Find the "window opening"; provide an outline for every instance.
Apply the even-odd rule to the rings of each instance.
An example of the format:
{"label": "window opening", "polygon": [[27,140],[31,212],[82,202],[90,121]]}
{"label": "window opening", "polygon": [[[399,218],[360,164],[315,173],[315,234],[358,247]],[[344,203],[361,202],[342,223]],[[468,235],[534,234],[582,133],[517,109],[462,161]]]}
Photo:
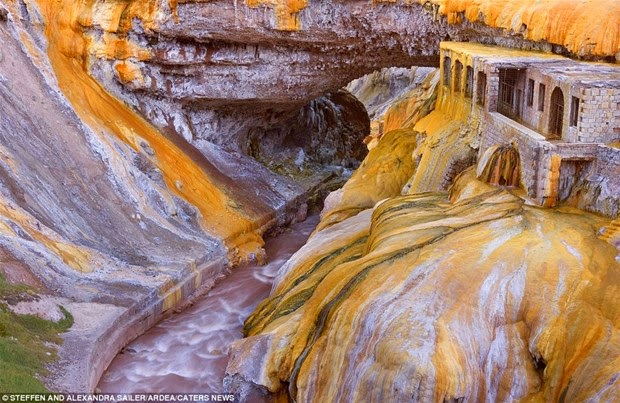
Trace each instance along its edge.
{"label": "window opening", "polygon": [[564,97],[561,89],[557,87],[553,90],[551,97],[549,129],[550,136],[558,138],[562,135],[563,118],[564,108]]}
{"label": "window opening", "polygon": [[533,107],[534,97],[534,89],[535,83],[533,79],[528,79],[527,94],[527,105],[531,107],[532,105]]}
{"label": "window opening", "polygon": [[451,66],[451,59],[448,57],[444,57],[444,62],[443,66],[444,70],[443,71],[443,84],[449,87],[450,86]]}
{"label": "window opening", "polygon": [[486,97],[486,89],[487,77],[485,73],[483,72],[478,72],[477,77],[477,89],[476,94],[477,102],[478,104],[483,106],[485,105]]}
{"label": "window opening", "polygon": [[546,87],[543,83],[539,84],[538,104],[538,111],[544,111],[545,97]]}
{"label": "window opening", "polygon": [[457,93],[462,91],[462,84],[461,86],[462,78],[463,64],[459,61],[457,60],[455,64],[455,70],[454,89]]}
{"label": "window opening", "polygon": [[571,107],[570,122],[570,126],[577,126],[578,122],[579,114],[580,99],[577,97],[573,96],[571,99]]}
{"label": "window opening", "polygon": [[474,79],[473,68],[469,66],[467,66],[466,71],[466,89],[465,93],[466,97],[471,98],[473,95],[473,84],[474,86],[473,79]]}

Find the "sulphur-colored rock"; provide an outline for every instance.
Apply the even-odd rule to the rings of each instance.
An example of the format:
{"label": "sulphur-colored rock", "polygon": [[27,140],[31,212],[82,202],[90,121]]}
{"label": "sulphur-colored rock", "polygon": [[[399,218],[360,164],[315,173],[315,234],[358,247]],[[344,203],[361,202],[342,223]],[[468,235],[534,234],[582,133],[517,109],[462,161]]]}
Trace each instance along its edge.
{"label": "sulphur-colored rock", "polygon": [[481,22],[490,26],[502,28],[522,35],[526,38],[536,41],[545,41],[566,47],[573,54],[583,56],[605,55],[617,58],[620,47],[620,4],[613,1],[608,2],[593,0],[580,1],[566,0],[552,1],[516,0],[501,2],[490,0],[432,0],[431,3],[439,5],[439,13],[447,16],[448,21],[452,23],[462,22],[464,17],[471,22]]}
{"label": "sulphur-colored rock", "polygon": [[317,231],[358,213],[360,211],[371,207],[380,200],[400,194],[403,186],[407,180],[415,170],[416,165],[412,159],[411,154],[416,144],[416,138],[414,132],[405,128],[386,133],[376,147],[371,150],[361,165],[343,187],[333,202],[328,202],[322,213],[322,219],[318,226]]}
{"label": "sulphur-colored rock", "polygon": [[[1,137],[0,244],[51,292],[67,297],[78,325],[65,337],[63,370],[55,387],[89,392],[116,349],[201,288],[209,288],[227,265],[249,258],[261,260],[262,230],[282,221],[304,190],[292,181],[272,173],[247,157],[252,130],[267,134],[316,97],[362,75],[388,65],[438,66],[440,40],[471,41],[573,55],[593,60],[618,60],[618,6],[614,0],[557,2],[464,0],[357,2],[286,0],[208,1],[0,0],[0,37],[3,43],[0,73]],[[326,213],[313,244],[285,269],[273,295],[247,323],[248,341],[240,343],[234,363],[253,362],[234,374],[275,392],[290,381],[290,395],[301,400],[382,398],[557,399],[564,397],[605,399],[617,392],[617,262],[611,242],[617,244],[617,224],[568,209],[543,210],[525,205],[517,196],[489,188],[487,184],[461,185],[449,199],[444,192],[476,152],[476,138],[462,106],[442,94],[437,112],[420,120],[433,102],[418,98],[394,108],[384,127],[407,126],[387,133]],[[554,197],[562,162],[551,158],[550,173],[541,184]],[[307,156],[295,149],[293,164],[301,168]]]}
{"label": "sulphur-colored rock", "polygon": [[395,129],[404,128],[412,128],[418,120],[427,115],[434,108],[436,98],[432,95],[436,92],[439,79],[439,70],[430,68],[413,67],[409,69],[401,68],[386,68],[357,79],[347,85],[347,89],[361,101],[365,106],[371,121],[371,134],[364,141],[369,149],[374,148],[383,134]]}
{"label": "sulphur-colored rock", "polygon": [[[260,361],[264,366],[257,375],[258,368],[229,365],[228,374],[249,378],[275,392],[288,385],[288,394],[297,401],[437,401],[457,399],[476,401],[557,401],[569,397],[578,401],[593,399],[611,402],[620,392],[618,376],[620,355],[620,311],[615,290],[620,286],[620,267],[614,246],[595,237],[604,220],[574,209],[553,210],[530,207],[509,192],[476,183],[471,171],[459,179],[453,203],[441,192],[391,198],[375,207],[369,227],[363,227],[368,211],[319,232],[285,265],[271,295],[246,323],[247,338],[237,344],[235,363]],[[335,253],[351,253],[350,257],[325,259]],[[260,351],[252,347],[260,340],[264,343]]]}

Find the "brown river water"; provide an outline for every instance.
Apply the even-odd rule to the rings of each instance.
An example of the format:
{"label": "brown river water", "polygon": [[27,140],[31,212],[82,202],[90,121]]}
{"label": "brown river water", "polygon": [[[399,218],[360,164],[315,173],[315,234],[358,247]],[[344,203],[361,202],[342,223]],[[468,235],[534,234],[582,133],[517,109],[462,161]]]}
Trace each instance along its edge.
{"label": "brown river water", "polygon": [[302,246],[318,222],[318,216],[311,216],[306,221],[296,224],[277,237],[266,240],[267,264],[263,266],[249,265],[234,269],[228,277],[220,282],[205,296],[199,299],[188,309],[161,322],[128,345],[118,354],[102,377],[98,387],[103,393],[224,393],[222,383],[227,363],[229,346],[233,341],[241,338],[243,323],[260,301],[268,296],[273,280],[281,266]]}

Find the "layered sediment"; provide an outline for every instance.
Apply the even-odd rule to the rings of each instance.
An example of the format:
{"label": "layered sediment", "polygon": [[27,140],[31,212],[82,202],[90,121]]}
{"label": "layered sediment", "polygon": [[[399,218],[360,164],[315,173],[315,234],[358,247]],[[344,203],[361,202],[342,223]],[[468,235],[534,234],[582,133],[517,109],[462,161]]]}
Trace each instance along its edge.
{"label": "layered sediment", "polygon": [[[359,140],[369,133],[362,106],[338,89],[351,80],[385,66],[438,66],[440,40],[475,41],[617,62],[619,7],[614,1],[545,3],[438,0],[421,2],[189,1],[28,0],[0,3],[0,106],[3,112],[0,121],[0,244],[10,258],[23,264],[49,294],[72,311],[76,321],[61,351],[63,371],[48,384],[55,390],[91,391],[105,365],[124,343],[225,274],[227,267],[248,259],[262,260],[262,233],[270,227],[305,216],[304,193],[327,176],[354,166],[364,153]],[[291,397],[381,396],[392,385],[404,385],[391,396],[412,392],[424,397],[535,396],[605,396],[617,386],[604,387],[615,367],[611,364],[587,380],[583,375],[598,357],[615,357],[617,317],[612,296],[617,265],[608,241],[618,243],[614,225],[572,210],[537,210],[507,192],[470,190],[473,198],[448,201],[445,191],[476,155],[476,127],[449,107],[430,112],[437,81],[435,72],[419,92],[386,114],[382,131],[372,139],[374,148],[338,198],[333,198],[314,240],[331,239],[335,248],[318,264],[311,248],[283,272],[282,287],[249,323],[246,330],[269,348],[268,355],[247,341],[231,364],[232,373],[275,392],[289,381]],[[416,351],[388,341],[374,354],[364,340],[368,326],[380,313],[369,308],[353,311],[351,307],[381,306],[395,289],[407,296],[393,306],[427,314],[418,333],[437,321],[436,335],[406,336],[428,346]],[[345,360],[340,344],[354,346],[350,370],[331,376],[360,386],[343,391],[316,370],[324,359]],[[438,358],[404,372],[420,383],[401,382],[398,350]],[[524,253],[495,267],[485,260],[499,241]],[[463,274],[475,291],[488,286],[495,291],[480,297],[452,279],[454,261],[463,262]],[[434,309],[423,308],[402,284],[422,285]],[[436,287],[468,298],[463,312],[451,309],[455,301],[424,287]],[[391,338],[401,338],[406,319],[385,318],[395,326]],[[261,359],[265,365],[236,371],[240,359]],[[284,156],[296,172],[277,172],[272,163]],[[541,283],[553,300],[543,304],[532,287]],[[453,248],[457,239],[472,239],[472,249]],[[547,266],[538,263],[544,254],[561,250]],[[434,276],[423,263],[436,261],[443,268]],[[279,333],[290,318],[298,334]],[[473,324],[482,329],[482,339],[471,343]],[[594,328],[581,345],[574,334]],[[291,352],[278,351],[271,339],[292,347]],[[519,373],[529,380],[506,390]],[[476,310],[492,306],[498,311],[483,317]],[[575,235],[565,242],[557,234],[560,229]],[[300,180],[312,162],[314,178]],[[515,277],[515,291],[505,289],[506,279]],[[438,105],[451,105],[451,100],[440,93]],[[498,371],[506,374],[506,381],[496,383]],[[353,322],[355,332],[338,332]],[[604,224],[600,241],[591,237]],[[92,340],[109,340],[107,347]]]}
{"label": "layered sediment", "polygon": [[[612,22],[607,29],[599,28],[593,21],[618,18],[617,5],[591,1],[572,7],[568,5],[539,5],[532,2],[507,3],[464,1],[349,2],[325,1],[310,5],[306,1],[284,2],[175,1],[117,2],[100,1],[71,3],[61,5],[68,33],[77,30],[84,39],[77,42],[72,40],[64,48],[70,53],[79,53],[91,71],[106,88],[132,105],[156,126],[177,134],[201,149],[206,141],[234,149],[247,149],[248,132],[256,128],[267,130],[296,112],[304,104],[328,91],[334,91],[356,78],[383,67],[400,66],[437,66],[440,40],[471,41],[521,48],[546,50],[592,58],[613,59],[617,54],[619,32]],[[556,20],[542,18],[550,13],[564,16]]]}

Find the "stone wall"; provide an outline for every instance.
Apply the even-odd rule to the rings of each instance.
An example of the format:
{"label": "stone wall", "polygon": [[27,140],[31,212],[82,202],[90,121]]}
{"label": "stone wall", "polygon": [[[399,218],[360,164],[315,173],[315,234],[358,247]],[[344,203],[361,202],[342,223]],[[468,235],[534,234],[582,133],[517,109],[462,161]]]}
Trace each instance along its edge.
{"label": "stone wall", "polygon": [[548,141],[541,135],[525,127],[498,113],[491,112],[485,114],[481,122],[481,136],[479,154],[479,159],[488,148],[494,145],[514,144],[518,148],[521,158],[521,178],[522,184],[528,196],[541,204],[554,204],[552,199],[560,189],[560,173],[557,165],[559,161],[583,161],[585,168],[578,172],[584,179],[593,175],[600,180],[604,180],[615,186],[620,186],[620,153],[620,149],[605,146],[593,143],[584,144],[572,143],[553,143]]}
{"label": "stone wall", "polygon": [[[523,113],[522,118],[530,127],[534,128],[540,133],[548,137],[553,137],[550,133],[551,97],[555,88],[559,88],[562,92],[564,99],[564,108],[562,122],[562,132],[561,136],[562,140],[570,142],[576,141],[575,134],[575,128],[570,126],[570,116],[571,96],[575,96],[579,97],[579,89],[571,87],[569,82],[561,81],[547,73],[538,70],[534,67],[527,70],[523,86],[524,96],[522,109]],[[533,98],[530,106],[528,102],[529,80],[533,80]],[[540,100],[541,94],[540,88],[541,84],[545,86],[544,95],[544,99]],[[540,108],[541,101],[543,106]]]}
{"label": "stone wall", "polygon": [[586,172],[582,172],[578,180],[572,190],[570,203],[578,208],[610,217],[618,217],[620,214],[620,195],[618,191],[620,184],[620,149],[601,145],[597,145],[598,154],[597,159]]}
{"label": "stone wall", "polygon": [[521,182],[529,197],[536,198],[541,195],[542,189],[538,189],[538,174],[542,145],[546,143],[544,137],[533,131],[517,124],[508,118],[495,112],[484,113],[484,118],[481,124],[481,136],[479,152],[479,159],[490,146],[497,145],[514,144],[519,151],[521,166]]}
{"label": "stone wall", "polygon": [[585,142],[608,143],[620,140],[620,89],[614,88],[586,88],[581,91],[583,101],[580,110],[580,119],[578,141]]}
{"label": "stone wall", "polygon": [[597,164],[596,174],[598,175],[607,177],[614,185],[614,189],[620,189],[620,149],[603,146],[599,146],[599,161],[604,161],[606,162]]}

